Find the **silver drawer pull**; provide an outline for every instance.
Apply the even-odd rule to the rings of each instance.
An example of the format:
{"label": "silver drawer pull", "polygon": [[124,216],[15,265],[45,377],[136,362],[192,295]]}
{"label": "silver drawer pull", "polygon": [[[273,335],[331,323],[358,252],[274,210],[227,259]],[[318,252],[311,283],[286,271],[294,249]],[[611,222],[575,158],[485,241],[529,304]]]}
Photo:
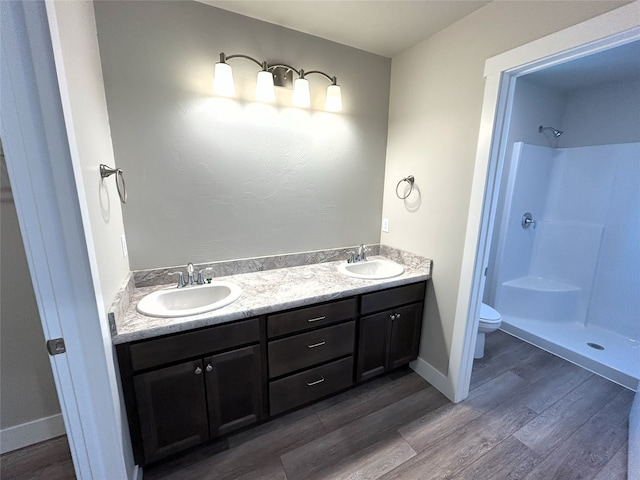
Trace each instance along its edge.
{"label": "silver drawer pull", "polygon": [[319,316],[321,317],[318,317],[306,320],[309,322],[309,323],[318,321],[323,320],[327,317],[323,316]]}
{"label": "silver drawer pull", "polygon": [[202,368],[198,366],[194,371],[195,374],[198,375],[202,374]]}
{"label": "silver drawer pull", "polygon": [[307,385],[309,386],[313,386],[321,383],[325,381],[324,377],[321,377],[320,379],[313,382],[308,382]]}
{"label": "silver drawer pull", "polygon": [[326,344],[327,343],[323,340],[315,344],[309,345],[306,346],[310,349],[322,346]]}

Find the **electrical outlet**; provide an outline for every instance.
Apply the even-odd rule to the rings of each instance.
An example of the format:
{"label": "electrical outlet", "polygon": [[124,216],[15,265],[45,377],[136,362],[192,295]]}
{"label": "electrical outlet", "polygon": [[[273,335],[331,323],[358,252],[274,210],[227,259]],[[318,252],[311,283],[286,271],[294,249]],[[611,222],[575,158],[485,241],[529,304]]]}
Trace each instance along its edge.
{"label": "electrical outlet", "polygon": [[388,233],[389,231],[389,219],[387,218],[383,218],[382,221],[382,231]]}
{"label": "electrical outlet", "polygon": [[120,238],[121,238],[121,243],[123,256],[125,259],[128,255],[128,252],[125,234],[122,234]]}

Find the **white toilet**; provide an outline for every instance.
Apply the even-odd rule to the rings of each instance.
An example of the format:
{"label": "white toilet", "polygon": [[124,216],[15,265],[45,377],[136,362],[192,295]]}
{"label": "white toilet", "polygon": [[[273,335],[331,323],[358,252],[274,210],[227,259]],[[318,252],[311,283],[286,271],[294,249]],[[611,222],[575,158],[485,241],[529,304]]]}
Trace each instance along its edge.
{"label": "white toilet", "polygon": [[501,324],[501,316],[495,309],[488,305],[481,303],[480,315],[477,339],[475,348],[474,357],[475,359],[479,359],[484,356],[485,334],[497,330]]}

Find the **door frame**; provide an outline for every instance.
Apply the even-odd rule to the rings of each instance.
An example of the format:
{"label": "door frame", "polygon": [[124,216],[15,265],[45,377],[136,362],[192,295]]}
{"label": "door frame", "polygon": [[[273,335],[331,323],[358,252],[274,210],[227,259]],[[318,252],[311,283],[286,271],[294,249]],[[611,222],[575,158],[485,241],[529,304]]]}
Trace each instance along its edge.
{"label": "door frame", "polygon": [[64,338],[67,352],[49,357],[77,479],[132,478],[142,473],[132,465],[123,445],[120,405],[115,403],[109,360],[106,353],[90,255],[92,246],[85,235],[82,212],[86,202],[78,193],[66,130],[52,47],[47,14],[44,1],[32,2],[0,2],[0,17],[2,25],[0,92],[0,133],[28,263],[45,338]]}
{"label": "door frame", "polygon": [[596,53],[640,39],[640,0],[639,0],[579,24],[488,59],[485,63],[484,75],[486,80],[464,247],[453,336],[450,372],[455,390],[454,401],[459,402],[468,396],[478,324],[478,317],[485,284],[485,270],[488,264],[507,141],[515,85],[518,77],[542,69]]}

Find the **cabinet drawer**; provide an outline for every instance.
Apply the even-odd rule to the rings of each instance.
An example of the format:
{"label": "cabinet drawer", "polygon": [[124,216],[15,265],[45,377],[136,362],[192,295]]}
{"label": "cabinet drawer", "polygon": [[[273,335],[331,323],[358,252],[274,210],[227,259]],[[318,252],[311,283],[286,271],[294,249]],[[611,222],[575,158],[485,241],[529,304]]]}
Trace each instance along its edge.
{"label": "cabinet drawer", "polygon": [[130,348],[132,370],[136,371],[196,356],[209,354],[218,351],[258,342],[260,333],[258,318],[249,320],[225,324],[200,330],[183,333],[133,344]]}
{"label": "cabinet drawer", "polygon": [[355,321],[324,328],[282,339],[269,342],[269,374],[272,378],[336,358],[353,353],[355,333]]}
{"label": "cabinet drawer", "polygon": [[425,281],[420,283],[412,284],[393,288],[382,291],[366,294],[361,296],[360,311],[361,315],[383,310],[394,308],[394,307],[410,303],[423,301],[425,293]]}
{"label": "cabinet drawer", "polygon": [[274,415],[323,397],[348,387],[353,384],[353,357],[349,357],[318,367],[270,383],[270,414]]}
{"label": "cabinet drawer", "polygon": [[355,298],[351,298],[324,304],[316,305],[287,312],[268,316],[267,323],[267,330],[269,338],[328,325],[341,321],[353,318],[355,314]]}

